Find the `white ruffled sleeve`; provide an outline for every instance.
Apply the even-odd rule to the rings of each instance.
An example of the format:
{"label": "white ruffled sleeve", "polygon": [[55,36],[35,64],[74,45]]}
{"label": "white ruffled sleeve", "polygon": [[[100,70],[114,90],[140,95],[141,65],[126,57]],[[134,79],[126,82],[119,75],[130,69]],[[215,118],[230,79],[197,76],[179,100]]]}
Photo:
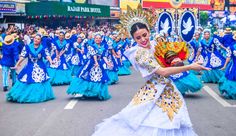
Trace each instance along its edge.
{"label": "white ruffled sleeve", "polygon": [[129,59],[132,64],[136,70],[140,71],[140,72],[144,78],[146,78],[150,76],[156,72],[160,67],[160,66],[154,57],[153,52],[151,50],[140,47],[133,47],[129,49],[125,52],[125,54]]}

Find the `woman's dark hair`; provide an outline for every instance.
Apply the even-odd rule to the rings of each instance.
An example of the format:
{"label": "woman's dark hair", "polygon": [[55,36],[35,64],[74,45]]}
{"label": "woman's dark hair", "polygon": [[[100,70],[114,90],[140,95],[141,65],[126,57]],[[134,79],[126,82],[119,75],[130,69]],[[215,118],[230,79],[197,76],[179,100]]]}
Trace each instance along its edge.
{"label": "woman's dark hair", "polygon": [[134,33],[138,30],[141,29],[147,29],[145,30],[149,31],[148,27],[144,24],[139,22],[137,23],[135,23],[131,28],[130,33],[133,38]]}
{"label": "woman's dark hair", "polygon": [[66,34],[62,31],[60,31],[59,34],[61,34],[65,35]]}
{"label": "woman's dark hair", "polygon": [[35,38],[37,36],[41,38],[39,39],[42,39],[42,35],[38,34],[36,34]]}

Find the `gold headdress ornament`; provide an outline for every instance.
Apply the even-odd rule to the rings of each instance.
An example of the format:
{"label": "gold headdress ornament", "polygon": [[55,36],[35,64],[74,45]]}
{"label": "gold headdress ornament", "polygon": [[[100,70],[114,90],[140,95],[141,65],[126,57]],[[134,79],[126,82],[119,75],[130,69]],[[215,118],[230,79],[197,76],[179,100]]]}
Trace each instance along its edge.
{"label": "gold headdress ornament", "polygon": [[148,28],[149,29],[153,27],[155,23],[157,18],[153,11],[150,9],[149,9],[145,11],[142,8],[141,4],[139,4],[137,8],[138,9],[133,9],[129,6],[127,6],[127,13],[123,14],[120,15],[120,24],[116,25],[115,27],[118,31],[119,35],[128,37],[131,36],[130,32],[131,28],[134,24],[139,22],[145,24]]}

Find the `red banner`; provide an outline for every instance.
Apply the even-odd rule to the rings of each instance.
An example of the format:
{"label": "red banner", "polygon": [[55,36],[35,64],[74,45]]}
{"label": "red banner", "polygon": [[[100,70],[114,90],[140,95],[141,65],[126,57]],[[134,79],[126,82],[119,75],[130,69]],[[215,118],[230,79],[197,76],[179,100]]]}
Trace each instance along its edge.
{"label": "red banner", "polygon": [[[157,2],[147,1],[143,1],[143,7],[146,8],[151,8],[149,7],[158,8],[173,8],[169,2]],[[210,6],[212,5],[206,4],[182,4],[180,8],[199,8],[199,10],[212,10],[214,9]]]}

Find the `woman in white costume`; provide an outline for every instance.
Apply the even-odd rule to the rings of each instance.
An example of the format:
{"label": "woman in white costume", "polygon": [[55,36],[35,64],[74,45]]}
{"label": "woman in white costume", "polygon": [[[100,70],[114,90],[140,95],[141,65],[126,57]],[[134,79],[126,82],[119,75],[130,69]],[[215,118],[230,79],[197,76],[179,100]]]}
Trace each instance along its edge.
{"label": "woman in white costume", "polygon": [[185,103],[181,94],[168,76],[190,70],[208,70],[208,69],[196,63],[187,66],[163,68],[158,64],[154,56],[154,45],[150,45],[150,32],[149,27],[151,27],[154,21],[153,14],[148,11],[142,11],[142,7],[140,5],[137,10],[131,10],[130,7],[126,15],[121,18],[121,25],[116,27],[123,29],[121,32],[128,32],[137,43],[138,45],[127,50],[125,54],[128,58],[136,70],[140,71],[142,75],[147,81],[144,86],[140,89],[129,104],[122,111],[101,123],[102,124],[97,125],[95,133],[91,136],[194,136],[196,135],[192,128],[192,126]]}

